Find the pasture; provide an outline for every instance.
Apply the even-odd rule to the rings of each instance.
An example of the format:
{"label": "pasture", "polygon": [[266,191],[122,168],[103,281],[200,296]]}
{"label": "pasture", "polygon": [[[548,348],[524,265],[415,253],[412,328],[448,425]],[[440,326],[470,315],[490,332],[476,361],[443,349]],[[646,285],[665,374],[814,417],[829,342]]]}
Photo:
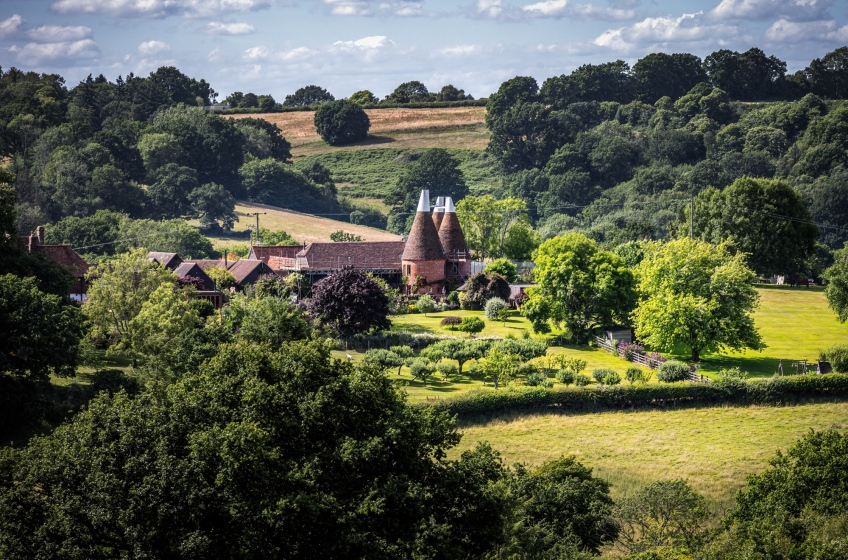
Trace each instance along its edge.
{"label": "pasture", "polygon": [[251,117],[264,119],[277,125],[292,145],[292,154],[296,157],[306,156],[335,151],[354,150],[388,147],[405,149],[438,147],[445,148],[484,149],[488,143],[489,135],[484,123],[486,107],[447,107],[449,108],[366,109],[371,125],[368,140],[341,147],[332,147],[322,141],[314,126],[314,113],[310,111],[240,115],[230,115],[226,117],[235,119]]}
{"label": "pasture", "polygon": [[481,423],[461,426],[463,437],[459,446],[449,451],[449,457],[455,458],[481,441],[488,442],[501,453],[507,465],[518,462],[534,465],[563,456],[574,455],[585,465],[594,469],[594,474],[611,482],[613,497],[626,496],[647,483],[658,480],[683,478],[705,496],[714,514],[731,506],[735,492],[744,485],[746,476],[764,469],[779,450],[784,451],[810,429],[848,430],[848,403],[816,403],[796,406],[768,407],[720,407],[581,414],[558,413],[528,414],[505,413]]}

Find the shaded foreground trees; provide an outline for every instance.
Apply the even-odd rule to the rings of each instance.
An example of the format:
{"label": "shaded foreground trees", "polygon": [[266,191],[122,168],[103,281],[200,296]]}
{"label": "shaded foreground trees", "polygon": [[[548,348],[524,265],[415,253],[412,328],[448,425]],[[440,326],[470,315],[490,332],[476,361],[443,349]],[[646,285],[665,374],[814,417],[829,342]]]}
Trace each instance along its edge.
{"label": "shaded foreground trees", "polygon": [[99,395],[88,408],[49,436],[34,439],[26,449],[0,451],[0,556],[11,559],[39,557],[322,558],[510,558],[527,550],[542,559],[559,550],[594,552],[615,537],[608,486],[571,458],[536,470],[504,468],[497,454],[484,444],[450,462],[444,451],[459,442],[459,433],[447,414],[411,405],[378,366],[333,359],[329,341],[285,342],[277,351],[249,343],[223,344],[209,361],[167,388],[130,397],[125,393]]}

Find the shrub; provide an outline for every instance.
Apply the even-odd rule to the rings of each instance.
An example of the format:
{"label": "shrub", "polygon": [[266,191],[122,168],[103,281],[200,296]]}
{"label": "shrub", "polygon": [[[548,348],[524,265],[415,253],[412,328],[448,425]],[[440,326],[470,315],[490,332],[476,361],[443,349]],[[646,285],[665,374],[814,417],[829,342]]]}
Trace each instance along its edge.
{"label": "shrub", "polygon": [[516,265],[512,263],[509,259],[504,258],[500,258],[488,263],[484,269],[484,274],[497,274],[505,279],[509,282],[512,283],[516,282],[518,278]]}
{"label": "shrub", "polygon": [[689,370],[688,365],[682,362],[674,360],[670,360],[663,363],[657,371],[657,379],[661,382],[669,383],[686,380],[688,376]]}
{"label": "shrub", "polygon": [[440,321],[440,325],[448,328],[452,330],[458,325],[460,325],[462,321],[462,318],[457,316],[446,316]]}
{"label": "shrub", "polygon": [[583,374],[577,374],[574,378],[574,384],[579,387],[585,387],[591,383],[591,379],[587,375]]}
{"label": "shrub", "polygon": [[436,368],[433,363],[426,359],[420,358],[410,359],[409,366],[413,379],[420,379],[426,387],[428,377],[434,373]]}
{"label": "shrub", "polygon": [[539,386],[548,388],[553,386],[553,381],[549,379],[541,372],[536,371],[527,375],[526,380],[526,384],[530,386]]}
{"label": "shrub", "polygon": [[592,371],[592,376],[599,384],[603,384],[606,377],[610,375],[615,373],[614,371],[608,368],[598,368]]}
{"label": "shrub", "polygon": [[557,380],[567,386],[575,382],[575,373],[570,369],[561,369],[557,371],[555,376]]}
{"label": "shrub", "polygon": [[635,366],[631,366],[627,368],[625,374],[625,378],[632,384],[639,382],[645,382],[649,379],[652,374],[650,372],[646,372],[640,368]]}
{"label": "shrub", "polygon": [[618,385],[621,381],[621,377],[616,371],[612,371],[606,375],[603,380],[603,384],[610,386]]}
{"label": "shrub", "polygon": [[417,310],[422,313],[425,314],[434,312],[436,308],[436,304],[431,296],[426,294],[419,297],[415,305]]}
{"label": "shrub", "polygon": [[721,369],[718,374],[719,381],[727,381],[744,380],[748,379],[749,375],[747,372],[743,372],[739,367],[734,367],[727,369]]}
{"label": "shrub", "polygon": [[826,350],[824,354],[835,372],[840,373],[848,373],[848,345],[844,344],[833,346]]}
{"label": "shrub", "polygon": [[481,332],[485,327],[485,322],[478,317],[466,317],[461,320],[461,322],[457,328],[457,329],[461,331],[469,334],[473,334]]}
{"label": "shrub", "polygon": [[497,297],[506,300],[510,297],[510,288],[508,283],[504,278],[497,274],[473,274],[466,283],[467,289],[464,302],[462,301],[463,309],[482,309],[485,303],[492,298]]}
{"label": "shrub", "polygon": [[486,318],[490,320],[499,320],[498,312],[502,309],[507,308],[507,303],[502,299],[498,297],[493,297],[487,301],[485,305],[485,309],[484,313]]}
{"label": "shrub", "polygon": [[448,295],[446,299],[449,304],[456,305],[458,306],[460,303],[460,293],[456,291],[451,291]]}
{"label": "shrub", "polygon": [[339,100],[326,103],[322,105],[314,112],[314,123],[321,137],[330,145],[339,145],[362,140],[367,137],[370,126],[370,121],[367,115],[360,105],[346,100]]}

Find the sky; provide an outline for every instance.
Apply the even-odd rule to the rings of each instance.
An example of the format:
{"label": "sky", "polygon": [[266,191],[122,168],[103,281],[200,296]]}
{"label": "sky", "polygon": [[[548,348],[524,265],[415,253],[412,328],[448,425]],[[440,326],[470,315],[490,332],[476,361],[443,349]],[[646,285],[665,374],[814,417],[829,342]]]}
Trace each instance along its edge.
{"label": "sky", "polygon": [[848,43],[848,0],[527,0],[221,0],[0,0],[0,66],[60,74],[71,88],[89,74],[106,76],[110,80],[126,74],[146,75],[160,66],[173,65],[191,77],[206,79],[219,94],[219,101],[234,91],[270,94],[280,101],[300,87],[311,84],[323,86],[339,99],[366,88],[382,99],[403,81],[420,80],[433,92],[450,83],[477,97],[486,97],[505,80],[518,75],[533,76],[540,82],[551,76],[569,73],[580,65],[621,59],[631,64],[650,52],[688,52],[703,57],[720,48],[743,51],[755,46],[786,61],[790,72],[804,68],[811,60]]}

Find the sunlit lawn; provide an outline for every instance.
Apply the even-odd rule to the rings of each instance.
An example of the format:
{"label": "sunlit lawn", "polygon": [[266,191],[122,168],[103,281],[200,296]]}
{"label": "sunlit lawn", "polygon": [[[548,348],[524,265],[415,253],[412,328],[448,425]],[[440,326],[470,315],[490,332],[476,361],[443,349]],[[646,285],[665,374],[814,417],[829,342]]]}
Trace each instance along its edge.
{"label": "sunlit lawn", "polygon": [[737,366],[755,376],[772,376],[777,372],[779,359],[783,361],[784,374],[795,373],[792,363],[805,359],[809,362],[817,362],[819,351],[839,343],[848,343],[848,324],[839,324],[833,311],[829,308],[822,288],[794,288],[787,286],[762,286],[757,288],[761,297],[760,307],[754,314],[755,323],[767,347],[763,351],[729,352],[722,356],[706,355],[702,361],[702,372],[713,374],[724,368]]}
{"label": "sunlit lawn", "polygon": [[458,448],[451,450],[448,455],[453,458],[484,440],[502,453],[507,464],[518,462],[537,464],[566,455],[574,455],[597,475],[611,482],[614,497],[625,495],[654,480],[682,478],[707,497],[713,508],[730,506],[734,492],[743,486],[746,475],[762,471],[778,450],[784,451],[810,429],[848,429],[848,403],[817,403],[790,407],[738,407],[575,414],[524,414],[504,413],[485,423],[462,426],[463,438]]}

